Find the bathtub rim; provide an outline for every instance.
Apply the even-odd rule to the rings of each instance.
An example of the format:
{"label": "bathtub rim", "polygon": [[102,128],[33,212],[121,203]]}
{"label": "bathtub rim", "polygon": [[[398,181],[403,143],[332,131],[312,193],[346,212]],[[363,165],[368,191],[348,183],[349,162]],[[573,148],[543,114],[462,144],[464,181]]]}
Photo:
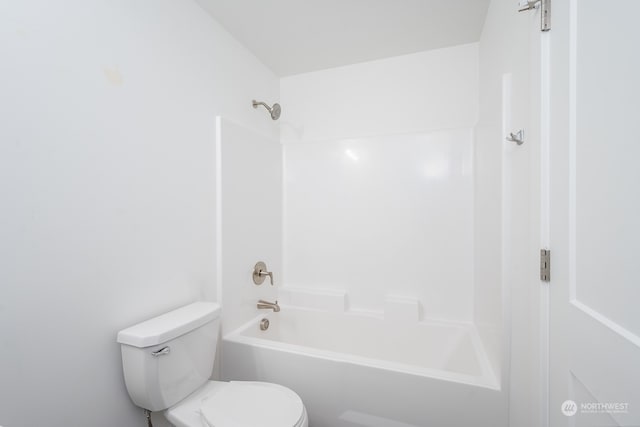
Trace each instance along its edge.
{"label": "bathtub rim", "polygon": [[[448,322],[444,321],[422,321],[421,324],[461,327],[468,331],[481,372],[480,376],[459,373],[439,369],[429,368],[355,355],[284,342],[242,335],[251,327],[259,328],[259,322],[264,318],[272,318],[273,312],[258,315],[239,327],[222,336],[224,346],[225,341],[267,349],[324,360],[384,370],[404,374],[452,382],[497,391],[501,391],[500,383],[494,373],[480,337],[473,323]],[[352,313],[344,312],[344,315],[380,318],[375,313]],[[315,312],[327,312],[326,310],[310,309],[292,306],[281,306],[284,308]]]}

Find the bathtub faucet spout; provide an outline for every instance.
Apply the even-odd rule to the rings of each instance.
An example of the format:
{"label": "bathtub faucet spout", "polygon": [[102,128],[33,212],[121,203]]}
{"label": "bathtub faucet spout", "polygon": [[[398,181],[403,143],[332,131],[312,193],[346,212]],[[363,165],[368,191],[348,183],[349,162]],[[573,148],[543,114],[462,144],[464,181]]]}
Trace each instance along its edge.
{"label": "bathtub faucet spout", "polygon": [[271,309],[275,312],[279,312],[280,310],[280,306],[279,306],[277,301],[274,303],[269,302],[264,300],[259,300],[257,304],[257,308],[260,309]]}

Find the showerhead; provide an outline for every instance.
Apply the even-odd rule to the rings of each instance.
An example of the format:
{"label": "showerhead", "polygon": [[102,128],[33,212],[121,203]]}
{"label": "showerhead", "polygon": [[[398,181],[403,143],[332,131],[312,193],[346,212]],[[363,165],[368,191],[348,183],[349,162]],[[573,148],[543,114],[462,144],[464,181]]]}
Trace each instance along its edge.
{"label": "showerhead", "polygon": [[263,102],[259,102],[253,99],[252,103],[253,107],[257,109],[258,105],[263,105],[269,112],[273,120],[278,120],[281,114],[281,107],[278,103],[274,103],[272,107],[271,107],[267,104]]}
{"label": "showerhead", "polygon": [[271,116],[273,120],[278,120],[281,114],[281,107],[278,103],[274,103],[270,111]]}

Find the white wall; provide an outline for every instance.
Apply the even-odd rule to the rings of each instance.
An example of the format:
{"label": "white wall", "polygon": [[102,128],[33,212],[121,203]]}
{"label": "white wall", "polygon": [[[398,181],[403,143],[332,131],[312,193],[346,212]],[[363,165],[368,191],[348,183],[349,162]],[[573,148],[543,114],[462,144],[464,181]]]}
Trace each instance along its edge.
{"label": "white wall", "polygon": [[421,302],[424,317],[470,322],[473,318],[473,236],[472,129],[477,120],[478,72],[477,45],[471,44],[293,76],[281,80],[282,119],[281,134],[285,152],[285,211],[284,240],[285,284],[294,288],[346,289],[349,309],[382,311],[386,295],[415,298]]}
{"label": "white wall", "polygon": [[287,77],[281,80],[281,97],[283,108],[281,123],[281,140],[285,143],[405,133],[414,133],[455,128],[467,128],[475,126],[478,112],[477,97],[478,48],[476,43],[455,47],[423,52]]}
{"label": "white wall", "polygon": [[[480,109],[475,152],[475,281],[476,285],[474,318],[492,360],[507,359],[502,365],[503,387],[509,391],[509,425],[523,427],[539,425],[538,332],[539,283],[535,283],[537,251],[532,249],[536,243],[532,237],[536,224],[535,206],[536,183],[533,166],[537,154],[539,137],[534,106],[536,98],[532,35],[539,31],[539,16],[534,13],[518,13],[516,0],[492,0],[479,45],[480,75]],[[525,144],[518,147],[504,140],[505,132],[525,129]]]}
{"label": "white wall", "polygon": [[279,80],[192,1],[144,0],[68,0],[55,2],[30,0],[19,2],[0,1],[0,194],[0,425],[11,427],[32,426],[143,426],[142,412],[131,404],[123,384],[117,330],[199,298],[215,299],[215,116],[221,114],[278,137],[270,117],[250,107],[251,98],[274,100],[278,94]]}

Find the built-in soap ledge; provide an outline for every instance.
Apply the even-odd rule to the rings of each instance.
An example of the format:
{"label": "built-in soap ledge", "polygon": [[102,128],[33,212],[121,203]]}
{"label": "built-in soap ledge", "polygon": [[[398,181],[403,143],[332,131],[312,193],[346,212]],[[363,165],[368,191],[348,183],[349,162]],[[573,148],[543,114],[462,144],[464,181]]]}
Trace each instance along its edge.
{"label": "built-in soap ledge", "polygon": [[415,298],[409,297],[389,295],[385,297],[384,304],[384,318],[386,321],[401,322],[420,322],[421,306],[419,300]]}
{"label": "built-in soap ledge", "polygon": [[342,312],[346,310],[347,296],[346,291],[342,290],[311,288],[301,288],[285,286],[279,289],[278,299],[281,305],[289,305],[302,308],[322,310],[333,312]]}

